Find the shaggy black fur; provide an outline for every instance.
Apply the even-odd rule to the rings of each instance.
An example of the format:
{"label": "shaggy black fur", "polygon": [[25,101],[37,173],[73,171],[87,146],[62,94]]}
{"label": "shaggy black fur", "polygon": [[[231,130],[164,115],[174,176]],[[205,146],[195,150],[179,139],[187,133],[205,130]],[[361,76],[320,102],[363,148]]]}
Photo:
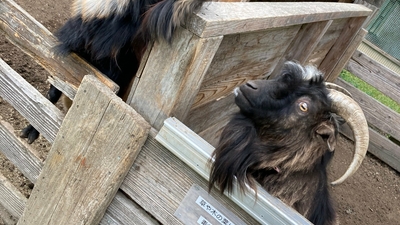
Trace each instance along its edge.
{"label": "shaggy black fur", "polygon": [[[61,41],[56,50],[58,54],[64,55],[74,52],[96,67],[103,73],[119,85],[120,89],[119,96],[123,96],[127,90],[132,79],[136,73],[140,63],[141,58],[147,46],[151,41],[160,40],[165,40],[171,42],[173,34],[177,27],[183,24],[194,11],[198,10],[205,0],[130,0],[122,12],[110,11],[109,15],[101,17],[86,17],[80,14],[75,15],[64,24],[58,31],[55,36]],[[30,125],[22,132],[21,137],[27,137],[30,144],[37,138],[39,133]],[[60,92],[53,86],[51,86],[49,93]],[[56,99],[52,99],[52,102],[58,102],[60,95]],[[100,7],[104,7],[104,5],[98,4],[91,4]],[[80,2],[83,4],[94,0]],[[117,4],[117,1],[112,4]]]}
{"label": "shaggy black fur", "polygon": [[[257,81],[251,81],[235,90],[237,95],[235,100],[240,109],[240,113],[236,114],[224,129],[221,135],[219,144],[213,154],[215,160],[211,169],[209,187],[210,191],[216,183],[221,192],[232,191],[235,175],[242,190],[245,190],[246,183],[255,189],[255,182],[260,183],[267,191],[298,211],[315,224],[320,225],[335,224],[335,213],[330,199],[327,175],[327,166],[333,155],[338,127],[337,121],[331,111],[331,102],[321,74],[315,70],[304,68],[294,63],[287,63],[281,76],[275,80]],[[303,79],[306,70],[317,74],[310,79]]]}

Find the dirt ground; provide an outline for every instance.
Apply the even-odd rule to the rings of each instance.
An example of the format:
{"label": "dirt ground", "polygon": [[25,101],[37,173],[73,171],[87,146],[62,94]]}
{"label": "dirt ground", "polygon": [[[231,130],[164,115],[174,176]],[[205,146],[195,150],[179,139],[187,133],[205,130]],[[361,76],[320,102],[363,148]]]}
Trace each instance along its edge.
{"label": "dirt ground", "polygon": [[[381,225],[396,225],[400,224],[400,174],[372,156],[368,155],[357,173],[343,184],[332,188],[333,198],[336,202],[336,206],[339,216],[341,224]],[[26,56],[8,42],[3,35],[0,35],[0,57],[42,93],[45,94],[49,85],[46,81],[47,74],[45,70],[35,64],[30,58]],[[69,16],[69,6],[72,1],[62,0],[14,0],[29,13],[53,33]],[[33,186],[17,169],[0,154],[0,172],[5,176],[28,197]],[[337,178],[342,175],[352,157],[351,153],[353,146],[351,142],[344,138],[340,138],[340,142],[336,152],[335,160],[332,166],[332,179]],[[18,112],[14,109],[6,102],[0,98],[0,118],[12,124],[18,135],[22,128],[26,126],[27,121],[20,116]],[[42,159],[44,160],[51,146],[42,136],[40,139],[33,143],[34,148],[39,152]],[[16,223],[14,219],[3,213],[0,206],[0,225],[5,224]]]}

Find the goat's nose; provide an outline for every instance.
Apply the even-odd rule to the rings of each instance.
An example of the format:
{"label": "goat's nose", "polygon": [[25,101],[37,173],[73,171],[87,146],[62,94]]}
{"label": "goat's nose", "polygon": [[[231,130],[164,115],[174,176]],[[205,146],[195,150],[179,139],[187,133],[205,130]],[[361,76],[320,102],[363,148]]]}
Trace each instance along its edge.
{"label": "goat's nose", "polygon": [[257,84],[253,81],[248,81],[246,84],[247,87],[253,89],[253,90],[257,90],[258,89]]}

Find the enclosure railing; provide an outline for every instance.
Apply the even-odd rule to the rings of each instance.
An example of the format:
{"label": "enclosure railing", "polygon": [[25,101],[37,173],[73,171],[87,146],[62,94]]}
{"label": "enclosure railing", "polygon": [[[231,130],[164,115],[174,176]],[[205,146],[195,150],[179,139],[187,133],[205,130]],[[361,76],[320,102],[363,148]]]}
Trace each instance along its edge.
{"label": "enclosure railing", "polygon": [[[148,224],[178,224],[183,222],[174,214],[193,189],[207,189],[207,181],[158,142],[155,137],[167,118],[174,115],[207,141],[215,139],[226,118],[221,118],[236,110],[230,97],[224,98],[235,87],[248,80],[274,77],[283,61],[296,60],[303,63],[313,63],[326,73],[329,80],[335,80],[344,65],[353,53],[365,34],[360,28],[371,11],[362,6],[351,4],[323,3],[225,3],[206,3],[184,28],[179,28],[171,44],[156,41],[146,52],[128,99],[129,106],[113,94],[119,89],[116,85],[74,54],[61,58],[54,54],[53,48],[57,43],[55,37],[11,0],[1,0],[0,5],[0,27],[11,41],[34,59],[50,73],[50,82],[75,101],[67,115],[63,114],[1,60],[0,95],[20,112],[53,146],[45,162],[41,161],[30,147],[18,137],[7,123],[1,122],[1,148],[11,160],[35,185],[30,198],[26,198],[4,178],[0,177],[0,193],[1,203],[24,224],[69,224],[81,221],[91,224],[113,222],[119,224],[127,224],[138,220]],[[283,207],[271,207],[263,217],[267,221],[301,223],[308,223],[304,218],[271,198]],[[260,222],[225,196],[220,195],[214,190],[209,195],[219,204],[229,207],[232,214],[249,224]]]}

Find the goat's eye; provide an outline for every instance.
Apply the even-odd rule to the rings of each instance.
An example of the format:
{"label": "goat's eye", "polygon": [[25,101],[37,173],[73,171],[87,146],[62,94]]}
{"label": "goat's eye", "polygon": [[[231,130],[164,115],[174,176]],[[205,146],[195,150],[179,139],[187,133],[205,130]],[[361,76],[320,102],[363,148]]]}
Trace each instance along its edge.
{"label": "goat's eye", "polygon": [[301,102],[300,104],[299,102],[299,107],[301,111],[306,112],[308,111],[308,104],[305,102]]}

